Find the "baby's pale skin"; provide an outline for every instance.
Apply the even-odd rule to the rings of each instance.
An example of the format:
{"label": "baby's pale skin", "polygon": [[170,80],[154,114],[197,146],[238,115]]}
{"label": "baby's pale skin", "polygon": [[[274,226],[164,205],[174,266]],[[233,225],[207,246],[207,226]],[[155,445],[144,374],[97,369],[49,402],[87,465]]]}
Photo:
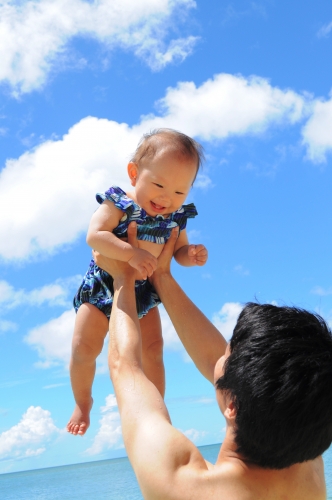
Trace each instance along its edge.
{"label": "baby's pale skin", "polygon": [[[144,158],[139,166],[131,161],[127,168],[133,190],[126,193],[131,198],[151,216],[161,215],[166,216],[176,211],[183,205],[195,178],[197,169],[196,159],[185,157],[176,153],[166,146],[160,148],[153,158]],[[89,427],[91,410],[93,402],[91,395],[97,357],[101,351],[109,326],[107,317],[93,305],[87,303],[81,305],[77,313],[72,345],[72,355],[70,365],[71,382],[76,405],[73,413],[67,425],[67,431],[75,435],[83,435]],[[118,225],[124,213],[111,202],[106,199],[92,216],[87,236],[87,243],[102,255],[109,258],[127,262],[136,270],[136,279],[145,279],[151,277],[157,266],[157,260],[165,245],[140,240],[134,247],[126,241],[115,236],[112,232]],[[142,335],[142,357],[144,373],[153,383],[163,398],[165,391],[165,377],[162,353],[163,345],[161,325],[158,308],[154,307],[139,322]],[[201,266],[206,263],[208,254],[204,245],[189,245],[186,230],[182,230],[179,236],[174,251],[174,259],[183,266]]]}

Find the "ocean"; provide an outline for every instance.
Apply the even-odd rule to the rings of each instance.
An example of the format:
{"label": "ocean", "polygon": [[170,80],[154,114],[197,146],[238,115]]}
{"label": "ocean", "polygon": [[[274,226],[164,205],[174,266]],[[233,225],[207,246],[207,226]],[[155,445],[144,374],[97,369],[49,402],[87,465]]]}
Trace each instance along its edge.
{"label": "ocean", "polygon": [[[143,500],[133,471],[127,458],[116,459],[65,466],[55,467],[23,472],[4,474],[0,475],[0,500],[92,500]],[[326,482],[327,480],[328,500],[332,500],[332,446],[324,455]],[[205,459],[215,462],[221,444],[205,446],[199,448]]]}

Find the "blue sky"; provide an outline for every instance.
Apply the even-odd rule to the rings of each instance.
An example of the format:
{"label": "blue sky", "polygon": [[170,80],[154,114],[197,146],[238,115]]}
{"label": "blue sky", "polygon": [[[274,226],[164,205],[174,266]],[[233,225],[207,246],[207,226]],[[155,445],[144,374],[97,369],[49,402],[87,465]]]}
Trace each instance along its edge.
{"label": "blue sky", "polygon": [[[142,133],[159,126],[176,128],[203,142],[207,160],[188,199],[196,204],[199,214],[188,226],[190,241],[204,243],[210,252],[206,267],[186,269],[173,264],[174,274],[190,297],[229,338],[242,304],[251,300],[281,304],[294,304],[317,311],[332,323],[331,233],[332,139],[332,4],[328,0],[303,1],[243,0],[233,1],[173,0],[102,0],[98,2],[78,0],[0,1],[0,353],[0,473],[116,457],[125,453],[113,390],[107,371],[106,348],[100,357],[93,392],[95,400],[90,428],[84,438],[69,436],[64,429],[74,406],[69,380],[68,365],[74,316],[70,301],[91,257],[84,238],[90,217],[96,207],[95,193],[115,184],[127,189],[126,164]],[[167,384],[166,399],[174,425],[199,445],[222,441],[224,424],[214,400],[214,390],[198,373],[181,346],[162,308]]]}

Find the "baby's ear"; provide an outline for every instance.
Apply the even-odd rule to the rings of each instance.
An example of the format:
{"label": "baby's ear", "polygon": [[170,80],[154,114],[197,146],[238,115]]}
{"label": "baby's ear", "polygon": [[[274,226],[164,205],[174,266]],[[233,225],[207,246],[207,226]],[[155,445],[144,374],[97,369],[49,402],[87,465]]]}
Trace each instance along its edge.
{"label": "baby's ear", "polygon": [[136,181],[138,174],[138,167],[136,163],[132,162],[130,162],[127,167],[128,174],[131,182],[131,185],[134,186],[136,185]]}

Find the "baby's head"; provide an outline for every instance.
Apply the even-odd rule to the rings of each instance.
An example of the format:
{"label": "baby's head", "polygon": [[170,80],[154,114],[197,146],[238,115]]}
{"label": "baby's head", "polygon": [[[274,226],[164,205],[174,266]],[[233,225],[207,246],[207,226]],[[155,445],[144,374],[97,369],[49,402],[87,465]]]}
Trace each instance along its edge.
{"label": "baby's head", "polygon": [[171,129],[157,129],[143,136],[128,166],[128,172],[131,183],[135,188],[136,201],[149,215],[154,216],[159,214],[167,215],[179,209],[185,200],[194,181],[204,158],[203,149],[201,145],[186,135]]}

